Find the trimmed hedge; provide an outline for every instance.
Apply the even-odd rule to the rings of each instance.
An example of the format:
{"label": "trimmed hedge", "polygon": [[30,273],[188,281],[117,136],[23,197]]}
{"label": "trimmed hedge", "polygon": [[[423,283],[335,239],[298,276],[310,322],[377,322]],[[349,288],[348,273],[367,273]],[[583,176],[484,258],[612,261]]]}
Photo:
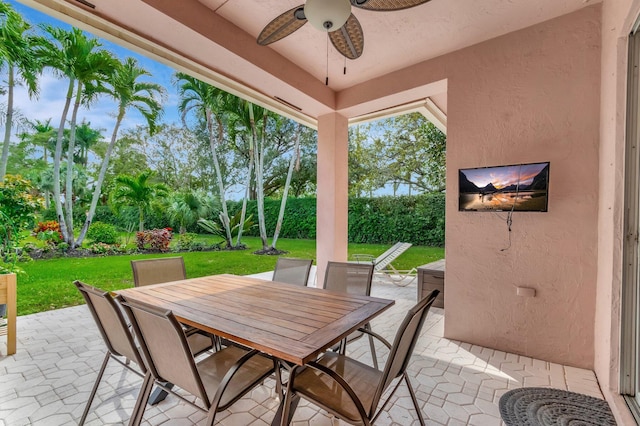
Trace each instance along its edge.
{"label": "trimmed hedge", "polygon": [[[283,238],[302,239],[316,239],[316,198],[289,198],[287,202],[281,230],[279,236]],[[273,199],[265,199],[265,223],[268,237],[272,236],[276,225],[281,201]],[[257,224],[247,234],[250,236],[259,236],[257,205],[256,200],[252,200],[247,203],[247,216],[253,215],[252,221]],[[228,202],[229,215],[232,216],[242,208],[242,202]]]}
{"label": "trimmed hedge", "polygon": [[390,244],[401,241],[423,246],[444,246],[445,212],[445,195],[440,193],[434,193],[415,196],[404,196],[394,197],[390,196],[374,198],[363,198],[349,199],[349,242],[360,243],[377,243]]}
{"label": "trimmed hedge", "polygon": [[[431,193],[412,196],[389,196],[373,198],[350,198],[349,203],[349,242],[359,243],[390,244],[401,241],[423,246],[444,246],[445,212],[445,195],[441,193]],[[316,198],[289,198],[287,203],[280,237],[295,239],[316,239]],[[137,228],[137,208],[125,208],[118,217],[107,206],[98,206],[93,222],[102,222],[111,224],[125,230],[128,223],[135,223]],[[267,234],[270,238],[274,231],[280,207],[280,200],[265,199],[265,210]],[[173,225],[163,213],[155,211],[146,216],[145,225],[146,229],[161,228]],[[247,216],[253,214],[253,221],[257,223],[257,213],[256,200],[247,202]],[[231,217],[242,208],[242,202],[229,201],[228,208]],[[246,235],[259,237],[259,230],[256,224]],[[84,212],[79,212],[76,222],[81,227]],[[48,211],[44,218],[55,219],[55,211]],[[202,232],[195,224],[189,232]]]}
{"label": "trimmed hedge", "polygon": [[[444,246],[445,212],[445,195],[441,193],[432,193],[412,196],[365,198],[350,198],[349,203],[349,242],[390,244],[401,241],[423,246]],[[280,235],[283,238],[316,239],[316,198],[292,198],[287,201],[285,214]],[[266,199],[265,207],[267,235],[271,237],[274,231],[280,206],[280,200]],[[253,220],[257,223],[257,209],[255,201],[249,201],[247,207],[248,214],[253,214]],[[230,216],[242,208],[242,202],[229,202]],[[247,235],[259,236],[259,231],[256,225]]]}

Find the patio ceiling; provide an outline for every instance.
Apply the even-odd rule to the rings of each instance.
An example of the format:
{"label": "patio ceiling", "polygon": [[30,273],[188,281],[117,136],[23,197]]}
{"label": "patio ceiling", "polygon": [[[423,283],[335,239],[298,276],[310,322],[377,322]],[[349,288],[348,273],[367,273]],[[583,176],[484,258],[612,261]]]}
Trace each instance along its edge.
{"label": "patio ceiling", "polygon": [[[433,0],[411,9],[389,12],[375,12],[352,8],[362,26],[365,39],[363,56],[355,60],[347,60],[347,73],[343,74],[344,58],[330,45],[328,55],[326,35],[307,24],[293,34],[267,47],[259,46],[255,40],[260,31],[272,18],[303,2],[298,0],[93,0],[96,9],[87,7],[76,0],[20,0],[74,24],[83,23],[92,31],[143,51],[180,69],[194,73],[225,89],[313,126],[317,117],[337,110],[352,120],[372,114],[380,116],[380,111],[406,104],[415,110],[415,103],[428,99],[446,115],[446,82],[427,84],[420,90],[408,91],[376,102],[376,95],[367,84],[383,79],[387,83],[395,74],[427,60],[572,12],[595,3],[600,0],[456,0]],[[369,93],[366,101],[354,101],[343,107],[340,100],[342,94],[358,92],[359,86]],[[329,85],[324,86],[328,64]]]}

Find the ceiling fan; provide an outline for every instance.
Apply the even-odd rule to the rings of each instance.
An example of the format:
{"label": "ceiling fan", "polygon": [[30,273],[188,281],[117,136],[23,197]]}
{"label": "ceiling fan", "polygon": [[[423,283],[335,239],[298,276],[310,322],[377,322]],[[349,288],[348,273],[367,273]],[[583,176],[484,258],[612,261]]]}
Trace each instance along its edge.
{"label": "ceiling fan", "polygon": [[372,11],[394,11],[409,8],[425,3],[431,0],[307,0],[304,5],[297,6],[281,14],[266,25],[256,40],[259,45],[265,46],[277,41],[291,34],[300,28],[308,21],[316,28],[327,33],[334,47],[345,57],[351,59],[356,59],[362,55],[364,44],[364,37],[361,25],[356,17],[351,12],[351,6]]}

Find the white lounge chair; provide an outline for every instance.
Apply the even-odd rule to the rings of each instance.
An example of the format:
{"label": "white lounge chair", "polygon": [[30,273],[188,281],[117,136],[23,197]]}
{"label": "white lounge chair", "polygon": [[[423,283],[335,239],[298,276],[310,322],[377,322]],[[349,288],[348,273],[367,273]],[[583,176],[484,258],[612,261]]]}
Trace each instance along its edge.
{"label": "white lounge chair", "polygon": [[398,242],[391,247],[379,256],[375,257],[368,254],[354,254],[353,257],[356,262],[361,263],[372,263],[374,266],[374,273],[381,274],[390,280],[395,284],[401,286],[406,286],[415,280],[417,273],[417,269],[413,268],[409,270],[398,270],[391,264],[395,260],[412,246],[412,243]]}

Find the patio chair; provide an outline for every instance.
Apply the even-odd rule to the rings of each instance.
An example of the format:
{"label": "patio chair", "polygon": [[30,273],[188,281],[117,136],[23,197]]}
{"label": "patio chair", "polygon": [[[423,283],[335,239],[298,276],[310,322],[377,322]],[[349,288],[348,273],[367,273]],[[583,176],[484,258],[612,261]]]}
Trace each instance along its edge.
{"label": "patio chair", "polygon": [[135,287],[143,286],[181,280],[186,279],[186,271],[183,257],[166,257],[161,258],[138,260],[131,260],[131,266],[133,271],[134,283]]}
{"label": "patio chair", "polygon": [[394,267],[392,263],[395,260],[413,245],[410,243],[398,242],[377,257],[369,254],[353,254],[352,256],[357,263],[370,263],[374,265],[374,273],[382,274],[398,286],[406,286],[415,280],[417,273],[417,269],[413,268],[409,270],[399,270]]}
{"label": "patio chair", "polygon": [[[392,346],[385,339],[369,330],[361,329],[365,333],[374,336],[390,349],[385,368],[381,371],[352,358],[333,352],[327,352],[318,360],[293,369],[289,378],[282,416],[282,425],[287,425],[297,404],[297,398],[301,397],[323,408],[331,414],[348,423],[367,426],[373,424],[385,408],[404,379],[420,423],[424,426],[425,422],[406,371],[416,343],[428,312],[439,291],[435,290],[409,310],[397,332]],[[378,410],[382,397],[395,379],[399,379],[386,399]]]}
{"label": "patio chair", "polygon": [[275,281],[292,284],[303,286],[306,286],[308,281],[312,264],[312,259],[299,259],[279,257],[275,266],[272,281]]}
{"label": "patio chair", "polygon": [[118,299],[129,316],[148,369],[137,409],[129,425],[140,425],[153,382],[161,386],[168,381],[200,399],[203,407],[181,396],[186,403],[208,413],[206,425],[214,425],[216,412],[225,410],[250,391],[273,373],[276,365],[275,361],[255,350],[244,349],[234,345],[223,348],[196,362],[189,349],[184,331],[171,311],[129,300],[119,294]]}
{"label": "patio chair", "polygon": [[[132,260],[131,265],[133,273],[135,287],[144,286],[182,280],[186,279],[186,270],[183,257],[166,257],[162,258],[158,258],[138,260]],[[191,346],[196,354],[200,353],[209,349],[213,346],[218,347],[220,342],[216,337],[190,326],[183,326],[188,336],[190,346]]]}
{"label": "patio chair", "polygon": [[[345,262],[339,262],[329,261],[326,269],[323,287],[324,289],[358,295],[364,295],[369,296],[371,291],[371,287],[374,268],[372,264],[360,264]],[[364,333],[360,331],[355,331],[348,336],[339,346],[332,348],[344,354],[347,344],[362,337]],[[369,335],[369,341],[373,363],[376,368],[378,366],[373,337]],[[370,330],[371,328],[368,322],[363,328]]]}
{"label": "patio chair", "polygon": [[[112,359],[141,377],[148,373],[146,369],[123,314],[109,292],[102,291],[76,280],[74,283],[84,298],[94,319],[98,329],[107,347],[107,351],[83,413],[78,425],[83,425],[85,421],[109,360]],[[134,362],[138,369],[134,368],[129,361]]]}

